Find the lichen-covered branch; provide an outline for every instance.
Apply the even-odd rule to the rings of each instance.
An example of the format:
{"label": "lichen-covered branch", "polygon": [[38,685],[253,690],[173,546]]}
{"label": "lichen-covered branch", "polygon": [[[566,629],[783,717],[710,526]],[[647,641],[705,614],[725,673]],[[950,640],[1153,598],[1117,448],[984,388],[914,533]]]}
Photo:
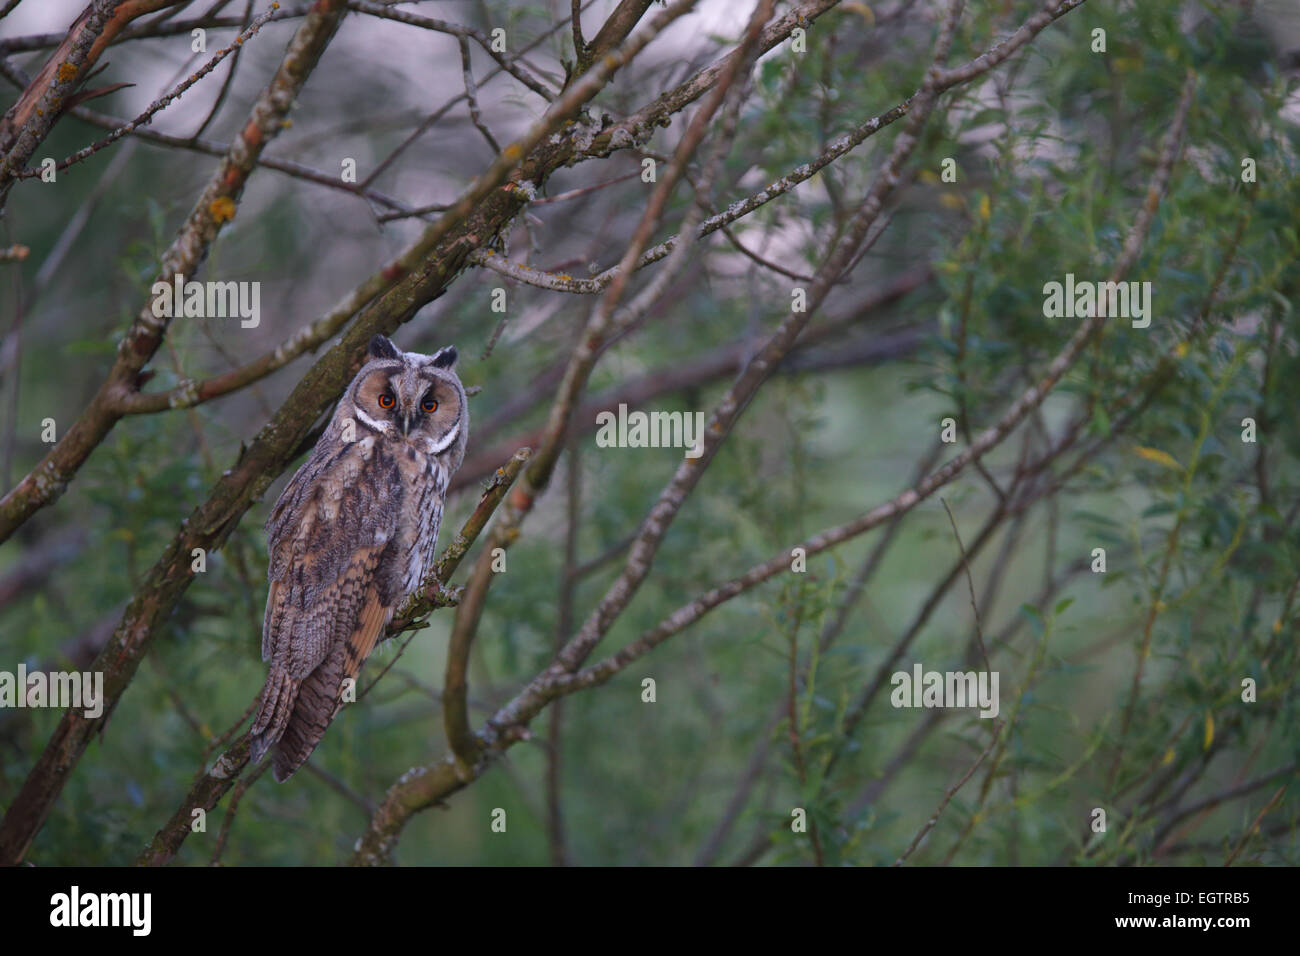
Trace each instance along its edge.
{"label": "lichen-covered branch", "polygon": [[[119,139],[151,121],[155,115],[180,98],[191,88],[207,76],[228,57],[237,52],[247,40],[254,36],[269,19],[274,11],[274,6],[256,19],[228,46],[219,50],[201,67],[189,75],[173,89],[158,98],[133,120],[118,127],[107,136],[56,163],[55,171],[63,171],[115,142]],[[42,175],[43,170],[38,167],[15,171],[14,176],[20,179],[34,178]]]}
{"label": "lichen-covered branch", "polygon": [[[146,5],[124,0],[94,0],[83,11],[37,75],[0,120],[0,209],[4,204],[16,173],[24,167],[57,121],[68,100],[94,64],[105,40],[122,28],[132,15],[131,11]],[[138,9],[133,15],[144,13],[148,9]]]}
{"label": "lichen-covered branch", "polygon": [[[640,553],[630,557],[624,573],[583,628],[566,646],[552,666],[540,674],[478,732],[477,760],[469,767],[452,755],[431,766],[413,769],[394,784],[375,813],[352,858],[353,864],[370,865],[386,862],[408,817],[458,791],[483,772],[497,755],[528,734],[527,725],[555,697],[586,685],[587,680],[619,669],[616,659],[574,671],[630,598],[636,582],[664,531],[659,520],[670,519],[694,480],[683,465],[656,506],[639,533]],[[978,436],[965,451],[887,504],[874,508],[856,521],[808,540],[809,553],[831,546],[914,506],[999,444],[1038,406],[1076,361],[1098,324],[1092,321],[1080,329],[1048,367],[1047,374],[1025,392],[994,425]],[[921,92],[906,105],[912,117],[859,211],[848,236],[819,273],[809,313],[824,299],[828,287],[854,255],[880,211],[883,199],[898,181],[900,166],[912,149],[920,126],[945,82],[957,75],[938,66],[951,40],[955,19],[949,19],[936,49],[935,63]],[[744,406],[736,407],[741,399],[746,400],[790,344],[802,325],[786,321],[724,400],[706,430],[706,453],[698,465],[702,472],[717,445],[718,435]],[[1001,46],[1004,56],[987,58],[981,67],[987,70],[1078,3],[1052,3]],[[1140,216],[1115,272],[1122,274],[1133,264],[1155,207],[1147,206]],[[784,553],[735,582],[736,592],[789,567],[789,555]],[[668,625],[673,634],[705,609],[684,610],[683,619]],[[716,594],[721,604],[729,587]],[[745,382],[752,373],[757,382]]]}
{"label": "lichen-covered branch", "polygon": [[[243,515],[290,462],[319,416],[327,409],[361,365],[369,338],[378,332],[390,333],[443,291],[465,266],[467,254],[503,230],[523,206],[522,188],[498,189],[517,164],[539,184],[573,154],[573,132],[550,139],[559,127],[608,81],[614,70],[637,55],[660,31],[688,10],[692,4],[684,0],[658,12],[641,31],[621,44],[577,83],[570,86],[541,119],[496,159],[441,219],[396,261],[344,298],[336,313],[365,310],[346,330],[338,343],[307,372],[290,396],[193,513],[142,582],[95,668],[105,672],[105,714],[93,722],[74,712],[66,712],[0,827],[0,860],[20,860],[89,741],[116,704],[162,624],[192,581],[189,565],[192,548],[219,549]],[[13,527],[42,504],[24,500],[11,503],[15,511],[0,513]],[[299,36],[327,12],[342,16],[342,8],[322,2],[299,28]],[[78,465],[90,453],[98,439],[94,434],[78,438]],[[131,336],[122,351],[129,354],[131,343],[151,344]],[[107,398],[103,407],[91,406],[111,419]]]}
{"label": "lichen-covered branch", "polygon": [[[193,276],[225,222],[233,218],[245,184],[266,144],[279,133],[290,109],[346,11],[341,0],[322,0],[299,26],[274,77],[257,100],[246,123],[164,255],[156,279],[168,284],[176,274]],[[171,317],[154,315],[152,294],[120,343],[115,363],[87,409],[30,473],[0,501],[0,541],[6,540],[23,521],[58,497],[88,457],[121,417],[119,402],[137,389],[139,373],[160,347]]]}
{"label": "lichen-covered branch", "polygon": [[[94,734],[104,725],[147,649],[155,626],[164,618],[189,583],[188,556],[192,547],[210,548],[222,542],[230,527],[208,509],[220,512],[243,494],[262,492],[278,469],[259,486],[248,474],[237,492],[229,480],[244,467],[261,465],[256,456],[246,456],[219,484],[213,498],[193,516],[200,524],[185,527],[129,606],[122,623],[94,665],[105,674],[105,708],[100,718],[92,719],[79,712],[68,710],[0,823],[0,863],[20,862],[61,791],[64,781]],[[198,265],[232,208],[266,141],[274,135],[345,13],[340,0],[321,0],[299,27],[274,78],[254,106],[249,121],[163,259],[160,275],[168,279],[176,272],[190,273]],[[113,370],[86,412],[32,473],[0,502],[0,541],[7,537],[25,518],[59,494],[70,477],[119,418],[112,401],[119,390],[133,388],[136,375],[160,345],[168,319],[155,317],[146,305],[122,341]]]}

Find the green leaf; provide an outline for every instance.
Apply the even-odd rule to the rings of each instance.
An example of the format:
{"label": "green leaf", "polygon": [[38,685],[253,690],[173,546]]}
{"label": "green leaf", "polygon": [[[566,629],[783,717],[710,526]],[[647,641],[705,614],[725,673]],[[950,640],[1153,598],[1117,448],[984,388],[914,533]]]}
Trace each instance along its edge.
{"label": "green leaf", "polygon": [[1045,623],[1041,614],[1037,608],[1027,603],[1020,605],[1019,609],[1021,613],[1028,621],[1033,631],[1035,638],[1041,637],[1045,630]]}

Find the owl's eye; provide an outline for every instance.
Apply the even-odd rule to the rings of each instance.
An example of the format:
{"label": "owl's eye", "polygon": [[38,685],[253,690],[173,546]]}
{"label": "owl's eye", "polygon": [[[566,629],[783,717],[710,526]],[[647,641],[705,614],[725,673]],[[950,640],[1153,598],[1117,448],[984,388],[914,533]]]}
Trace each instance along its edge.
{"label": "owl's eye", "polygon": [[391,409],[395,403],[395,399],[391,392],[385,392],[378,398],[379,406],[384,409]]}
{"label": "owl's eye", "polygon": [[438,402],[430,397],[426,397],[421,403],[421,407],[424,412],[430,414],[436,411],[438,407]]}

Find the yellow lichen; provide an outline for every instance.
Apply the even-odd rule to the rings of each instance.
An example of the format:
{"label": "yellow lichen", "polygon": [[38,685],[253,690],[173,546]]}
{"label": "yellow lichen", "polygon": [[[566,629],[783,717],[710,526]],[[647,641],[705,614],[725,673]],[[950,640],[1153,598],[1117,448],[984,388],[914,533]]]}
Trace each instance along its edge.
{"label": "yellow lichen", "polygon": [[75,78],[78,72],[77,67],[67,62],[63,62],[58,69],[58,78],[60,82],[65,83],[69,82]]}
{"label": "yellow lichen", "polygon": [[237,207],[234,201],[228,197],[219,197],[210,204],[209,209],[211,216],[218,225],[231,220],[235,217]]}

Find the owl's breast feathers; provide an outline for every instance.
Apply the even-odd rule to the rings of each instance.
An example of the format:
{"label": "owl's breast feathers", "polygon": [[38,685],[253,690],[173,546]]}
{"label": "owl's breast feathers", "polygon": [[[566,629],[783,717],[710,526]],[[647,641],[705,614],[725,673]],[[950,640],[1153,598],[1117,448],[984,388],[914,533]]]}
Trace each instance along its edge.
{"label": "owl's breast feathers", "polygon": [[404,443],[353,442],[325,449],[321,444],[285,488],[268,521],[269,587],[263,637],[263,656],[271,665],[251,731],[251,759],[257,762],[273,747],[273,775],[283,782],[305,762],[340,709],[344,681],[355,678],[401,602],[420,584],[432,561],[448,476],[441,466]]}

